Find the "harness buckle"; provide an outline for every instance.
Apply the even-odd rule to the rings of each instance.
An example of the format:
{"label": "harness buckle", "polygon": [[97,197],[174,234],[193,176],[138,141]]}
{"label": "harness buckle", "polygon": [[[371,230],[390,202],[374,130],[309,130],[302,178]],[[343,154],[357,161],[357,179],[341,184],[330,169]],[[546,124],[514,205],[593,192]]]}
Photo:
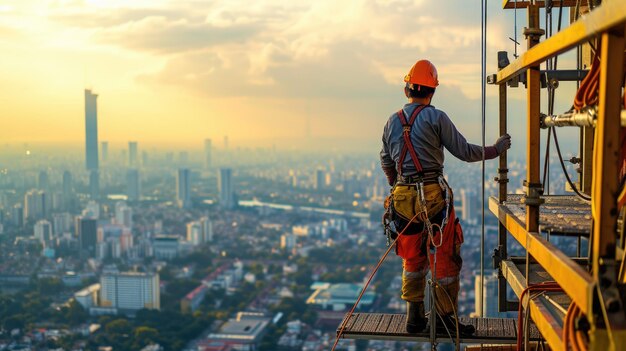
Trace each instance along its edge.
{"label": "harness buckle", "polygon": [[409,125],[404,125],[403,127],[403,131],[407,133],[410,133],[411,129],[411,126]]}

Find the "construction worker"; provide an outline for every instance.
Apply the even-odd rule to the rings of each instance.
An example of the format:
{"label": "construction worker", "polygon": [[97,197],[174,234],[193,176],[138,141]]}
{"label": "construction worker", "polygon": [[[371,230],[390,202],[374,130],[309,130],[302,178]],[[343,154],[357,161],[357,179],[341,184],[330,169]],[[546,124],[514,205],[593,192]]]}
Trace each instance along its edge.
{"label": "construction worker", "polygon": [[[462,161],[473,162],[495,158],[511,146],[510,135],[502,135],[494,145],[483,148],[468,142],[444,112],[430,105],[438,83],[437,71],[434,65],[425,59],[416,62],[404,79],[406,84],[404,90],[408,103],[399,111],[391,115],[385,126],[382,139],[383,145],[380,155],[382,168],[386,175],[389,183],[393,187],[389,205],[391,222],[395,224],[396,232],[406,229],[396,243],[396,253],[403,258],[402,300],[407,301],[406,331],[410,333],[422,332],[427,326],[424,310],[424,293],[426,276],[430,268],[436,265],[435,274],[436,279],[435,304],[438,313],[442,318],[437,323],[437,329],[455,331],[457,321],[455,317],[458,302],[459,276],[462,264],[460,249],[463,239],[462,230],[454,211],[451,191],[443,177],[444,157],[444,147],[453,155]],[[474,334],[474,326],[458,324],[461,336]]]}

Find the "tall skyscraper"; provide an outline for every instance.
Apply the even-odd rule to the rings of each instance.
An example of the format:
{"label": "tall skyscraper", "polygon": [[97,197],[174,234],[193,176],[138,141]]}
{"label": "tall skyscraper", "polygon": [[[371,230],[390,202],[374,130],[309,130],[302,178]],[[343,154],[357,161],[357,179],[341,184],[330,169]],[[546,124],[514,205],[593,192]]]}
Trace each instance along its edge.
{"label": "tall skyscraper", "polygon": [[99,171],[97,170],[91,170],[89,176],[89,182],[90,196],[92,200],[96,200],[99,199],[100,195],[99,184]]}
{"label": "tall skyscraper", "polygon": [[107,162],[108,160],[109,149],[109,145],[108,141],[102,141],[101,144],[101,158],[102,162]]}
{"label": "tall skyscraper", "polygon": [[53,228],[53,232],[54,236],[59,237],[66,233],[70,233],[73,222],[72,217],[69,212],[59,213],[53,215],[53,223],[52,221]]}
{"label": "tall skyscraper", "polygon": [[154,273],[148,273],[126,272],[128,273],[102,274],[100,281],[101,286],[100,295],[101,307],[109,307],[116,308],[123,311],[144,309],[160,309],[160,298],[159,275]]}
{"label": "tall skyscraper", "polygon": [[179,169],[177,175],[176,181],[177,199],[177,203],[179,207],[184,208],[191,208],[191,194],[190,173],[189,169]]}
{"label": "tall skyscraper", "polygon": [[11,218],[12,224],[16,227],[23,227],[24,223],[24,210],[22,205],[20,204],[15,204],[12,209]]}
{"label": "tall skyscraper", "polygon": [[129,151],[128,158],[129,156],[128,163],[131,168],[132,167],[137,167],[138,165],[138,143],[135,141],[130,141],[129,144]]}
{"label": "tall skyscraper", "polygon": [[85,94],[85,113],[86,143],[86,169],[90,172],[89,181],[90,195],[92,199],[99,199],[99,179],[98,138],[97,107],[97,99],[98,95],[93,94],[91,90],[86,89],[84,92]]}
{"label": "tall skyscraper", "polygon": [[219,195],[220,205],[222,208],[231,209],[235,207],[235,199],[233,186],[232,181],[232,170],[229,168],[221,168],[218,180]]}
{"label": "tall skyscraper", "polygon": [[86,89],[84,92],[85,96],[85,115],[86,137],[86,169],[91,170],[98,170],[99,166],[98,157],[98,137],[97,114],[97,94],[93,94],[91,90]]}
{"label": "tall skyscraper", "polygon": [[132,228],[133,223],[132,214],[132,208],[128,206],[125,202],[118,202],[115,206],[115,221],[117,224],[122,225],[128,228]]}
{"label": "tall skyscraper", "polygon": [[315,175],[315,188],[319,190],[325,188],[326,182],[326,175],[324,170],[320,169],[317,169]]}
{"label": "tall skyscraper", "polygon": [[480,275],[475,276],[475,294],[476,298],[475,303],[475,313],[478,317],[482,308],[484,313],[483,317],[503,317],[507,314],[498,312],[498,281],[497,272],[490,275],[485,275],[484,280],[483,297],[482,304],[480,297]]}
{"label": "tall skyscraper", "polygon": [[229,140],[228,136],[224,136],[224,140],[223,142],[225,151],[226,150],[228,150],[229,146]]}
{"label": "tall skyscraper", "polygon": [[47,206],[46,192],[39,190],[35,190],[33,189],[25,194],[24,199],[24,208],[25,206],[24,217],[26,219],[39,219],[44,218],[47,214]]}
{"label": "tall skyscraper", "polygon": [[204,144],[204,164],[206,169],[210,168],[211,167],[212,157],[212,143],[211,139],[205,139]]}
{"label": "tall skyscraper", "polygon": [[79,244],[81,255],[85,254],[89,257],[95,257],[96,252],[97,238],[97,220],[92,218],[82,217],[78,216],[80,217],[76,217],[76,232],[79,239]]}
{"label": "tall skyscraper", "polygon": [[212,223],[209,217],[206,216],[201,218],[199,222],[200,222],[202,229],[203,237],[203,241],[206,242],[212,242],[213,238],[213,228]]}
{"label": "tall skyscraper", "polygon": [[49,191],[49,179],[47,171],[43,170],[41,171],[40,172],[38,178],[38,188],[45,191]]}
{"label": "tall skyscraper", "polygon": [[462,204],[461,219],[464,221],[478,221],[478,214],[480,210],[480,202],[479,204],[477,193],[467,189],[461,188],[460,191],[460,199]]}
{"label": "tall skyscraper", "polygon": [[198,221],[195,221],[187,223],[187,241],[193,245],[199,245],[203,243],[204,241],[203,229],[201,223]]}
{"label": "tall skyscraper", "polygon": [[141,194],[140,182],[139,171],[136,169],[128,169],[126,177],[126,194],[129,201],[139,201]]}

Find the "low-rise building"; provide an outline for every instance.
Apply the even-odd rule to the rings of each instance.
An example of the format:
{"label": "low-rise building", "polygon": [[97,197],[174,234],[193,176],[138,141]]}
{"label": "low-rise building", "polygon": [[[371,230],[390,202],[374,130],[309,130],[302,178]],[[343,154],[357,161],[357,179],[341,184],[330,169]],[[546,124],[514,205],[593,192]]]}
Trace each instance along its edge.
{"label": "low-rise building", "polygon": [[271,319],[260,313],[239,312],[235,318],[231,318],[225,323],[221,327],[216,333],[210,333],[206,340],[222,342],[227,345],[233,346],[233,349],[241,351],[255,351],[259,349],[259,345],[263,337],[267,331],[268,326],[270,325]]}

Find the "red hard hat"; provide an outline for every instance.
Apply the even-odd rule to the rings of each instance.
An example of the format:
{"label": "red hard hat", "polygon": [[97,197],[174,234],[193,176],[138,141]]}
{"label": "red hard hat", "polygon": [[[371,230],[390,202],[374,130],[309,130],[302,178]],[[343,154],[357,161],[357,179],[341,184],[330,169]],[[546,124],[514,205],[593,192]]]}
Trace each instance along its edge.
{"label": "red hard hat", "polygon": [[435,88],[439,85],[437,71],[434,65],[430,61],[426,60],[418,60],[413,66],[410,70],[408,74],[404,78],[404,82],[412,84],[416,84],[421,86],[425,86]]}

